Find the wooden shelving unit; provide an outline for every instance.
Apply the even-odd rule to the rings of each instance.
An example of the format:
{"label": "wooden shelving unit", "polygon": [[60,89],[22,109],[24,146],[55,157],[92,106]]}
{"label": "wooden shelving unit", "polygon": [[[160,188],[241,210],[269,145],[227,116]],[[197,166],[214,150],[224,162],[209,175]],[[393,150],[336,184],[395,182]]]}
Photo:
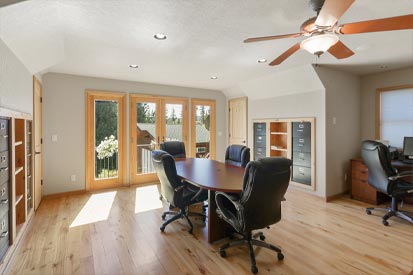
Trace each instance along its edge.
{"label": "wooden shelving unit", "polygon": [[[253,159],[257,159],[263,157],[285,157],[293,160],[292,171],[292,179],[290,183],[295,186],[306,189],[315,190],[315,118],[283,118],[281,119],[258,119],[253,121],[254,143],[252,150],[253,154]],[[297,137],[301,134],[301,130],[293,129],[293,125],[297,126],[298,124],[306,125],[310,125],[310,132],[308,137]],[[293,131],[298,131],[297,133]]]}
{"label": "wooden shelving unit", "polygon": [[[9,201],[6,208],[3,203],[0,208],[1,216],[0,214],[1,224],[6,224],[5,228],[2,227],[0,233],[5,235],[7,239],[2,239],[0,250],[0,273],[3,273],[6,266],[23,235],[22,233],[26,230],[28,222],[32,216],[33,212],[32,194],[33,186],[33,182],[32,169],[33,165],[32,130],[32,119],[31,115],[0,108],[0,133],[2,137],[0,141],[0,152],[3,159],[7,152],[8,162],[7,172],[9,171],[8,178],[3,171],[0,176],[2,187],[0,195],[3,201]],[[9,142],[4,143],[5,136]]]}

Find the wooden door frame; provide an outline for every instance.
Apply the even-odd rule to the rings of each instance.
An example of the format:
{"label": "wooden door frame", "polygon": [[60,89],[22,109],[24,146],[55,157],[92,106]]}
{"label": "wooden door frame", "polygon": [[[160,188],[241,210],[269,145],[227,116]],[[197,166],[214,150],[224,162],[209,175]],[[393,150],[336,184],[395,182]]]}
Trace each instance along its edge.
{"label": "wooden door frame", "polygon": [[[106,189],[117,187],[125,185],[125,174],[126,169],[125,162],[127,153],[125,144],[126,130],[125,124],[126,122],[126,93],[124,93],[105,91],[87,90],[85,91],[86,113],[86,138],[85,143],[86,151],[86,174],[85,181],[86,191]],[[118,132],[118,163],[119,161],[118,170],[118,177],[110,179],[102,179],[99,186],[95,185],[94,162],[95,157],[94,155],[94,103],[95,99],[110,100],[114,100],[118,102],[118,121],[119,125]],[[93,144],[93,146],[87,146],[91,144]]]}
{"label": "wooden door frame", "polygon": [[[158,181],[156,174],[152,173],[148,174],[137,175],[135,172],[137,169],[137,162],[136,155],[133,149],[137,143],[136,128],[136,115],[137,117],[135,105],[140,102],[145,102],[156,103],[156,118],[160,115],[160,98],[155,96],[142,95],[138,94],[129,94],[129,105],[130,103],[129,112],[130,113],[129,120],[129,133],[130,137],[129,156],[130,164],[129,162],[130,177],[130,181],[131,185],[148,183]],[[161,124],[157,122],[156,125],[156,131],[157,137],[155,137],[157,144],[160,139]]]}
{"label": "wooden door frame", "polygon": [[245,144],[243,145],[248,146],[248,98],[247,96],[243,96],[245,97],[233,98],[228,100],[228,126],[227,124],[228,130],[227,143],[228,145],[232,144],[230,142],[231,136],[230,138],[231,122],[230,103],[230,102],[237,101],[245,101],[246,113],[246,123]]}
{"label": "wooden door frame", "polygon": [[381,94],[385,92],[390,92],[398,90],[411,89],[413,88],[413,84],[409,84],[407,85],[403,85],[395,86],[380,88],[376,89],[376,96],[375,117],[375,138],[378,140],[382,139],[381,138]]}
{"label": "wooden door frame", "polygon": [[[35,212],[40,205],[43,194],[43,188],[42,184],[43,178],[43,160],[42,131],[43,127],[41,122],[39,127],[36,123],[36,115],[40,115],[36,113],[36,97],[35,93],[36,85],[40,86],[40,107],[41,109],[40,120],[42,120],[42,93],[43,91],[42,84],[39,79],[36,78],[36,76],[33,76],[33,111],[32,134],[32,154],[33,158],[32,165],[33,163],[32,170],[33,177],[32,190],[32,194],[34,195],[33,202],[33,208]],[[40,128],[40,138],[41,156],[40,154],[41,170],[40,175],[36,175],[36,166],[35,161],[36,155],[35,151],[36,147],[35,139],[36,133],[36,129]],[[36,176],[40,176],[40,185],[41,194],[37,194],[36,189]],[[40,201],[36,205],[37,199],[40,195]]]}
{"label": "wooden door frame", "polygon": [[214,160],[216,156],[216,100],[206,99],[191,99],[191,157],[196,157],[196,129],[197,128],[193,127],[196,120],[196,112],[195,105],[209,105],[211,108],[211,116],[210,123],[211,121],[210,130],[210,158]]}
{"label": "wooden door frame", "polygon": [[129,114],[130,112],[129,123],[130,147],[129,151],[130,169],[130,180],[131,184],[136,185],[159,181],[155,173],[151,174],[135,175],[137,161],[136,156],[133,150],[137,141],[136,133],[136,110],[135,105],[139,102],[153,102],[157,104],[156,111],[157,116],[156,135],[157,147],[162,141],[162,136],[164,136],[166,132],[166,124],[164,123],[165,111],[164,104],[183,104],[183,110],[182,116],[183,120],[183,141],[188,149],[188,117],[188,98],[178,97],[157,96],[140,94],[129,94]]}

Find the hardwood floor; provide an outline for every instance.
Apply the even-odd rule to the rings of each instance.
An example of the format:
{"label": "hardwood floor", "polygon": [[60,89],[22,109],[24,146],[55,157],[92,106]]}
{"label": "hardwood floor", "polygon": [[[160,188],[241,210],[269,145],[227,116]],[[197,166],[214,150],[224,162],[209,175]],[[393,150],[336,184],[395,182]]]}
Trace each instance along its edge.
{"label": "hardwood floor", "polygon": [[[200,219],[195,222],[194,235],[189,235],[185,219],[168,225],[164,233],[160,233],[159,228],[162,222],[160,217],[162,209],[149,210],[160,206],[155,186],[138,188],[125,188],[92,194],[84,194],[44,200],[36,214],[27,235],[16,252],[13,262],[9,266],[7,273],[14,274],[242,274],[250,274],[250,264],[246,247],[227,249],[227,258],[221,258],[216,250],[225,240],[210,246],[206,240],[207,230]],[[285,256],[284,261],[277,261],[276,254],[269,250],[256,248],[255,253],[260,274],[409,274],[413,269],[413,225],[398,219],[391,219],[389,227],[383,226],[377,212],[368,217],[364,211],[366,204],[346,198],[327,203],[315,197],[293,190],[289,190],[283,203],[281,222],[264,231],[267,241],[281,247]]]}

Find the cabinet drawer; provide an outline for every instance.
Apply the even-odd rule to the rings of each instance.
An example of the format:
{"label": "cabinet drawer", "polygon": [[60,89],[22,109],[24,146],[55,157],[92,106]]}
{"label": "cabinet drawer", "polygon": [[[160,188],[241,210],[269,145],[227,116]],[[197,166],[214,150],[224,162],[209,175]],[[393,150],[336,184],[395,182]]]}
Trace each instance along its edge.
{"label": "cabinet drawer", "polygon": [[292,179],[295,183],[296,182],[302,183],[307,185],[311,185],[311,168],[299,166],[294,165],[292,169],[293,169],[293,174]]}
{"label": "cabinet drawer", "polygon": [[293,165],[303,166],[307,167],[311,167],[311,155],[310,153],[302,152],[293,152]]}
{"label": "cabinet drawer", "polygon": [[257,135],[266,135],[266,123],[254,123],[254,134]]}
{"label": "cabinet drawer", "polygon": [[9,125],[9,121],[8,119],[0,118],[0,135],[7,136],[8,134]]}
{"label": "cabinet drawer", "polygon": [[297,137],[293,138],[293,151],[300,152],[306,152],[310,153],[311,151],[311,137]]}
{"label": "cabinet drawer", "polygon": [[9,246],[9,215],[7,211],[4,216],[0,219],[0,260],[3,258],[7,251]]}
{"label": "cabinet drawer", "polygon": [[265,135],[263,136],[255,136],[255,142],[254,146],[257,147],[265,147],[266,145],[266,137]]}
{"label": "cabinet drawer", "polygon": [[4,214],[7,213],[9,209],[9,182],[7,182],[1,186],[0,187],[0,216],[6,215]]}
{"label": "cabinet drawer", "polygon": [[351,173],[353,174],[351,175],[352,179],[359,180],[363,180],[367,181],[368,179],[368,171],[367,171],[352,169]]}
{"label": "cabinet drawer", "polygon": [[263,148],[257,147],[259,148],[255,148],[254,153],[254,160],[256,160],[260,158],[266,157],[266,150],[267,149]]}
{"label": "cabinet drawer", "polygon": [[311,123],[309,122],[293,122],[293,131],[292,133],[293,137],[310,137],[311,135]]}
{"label": "cabinet drawer", "polygon": [[0,184],[2,184],[9,180],[9,173],[10,175],[9,166],[9,159],[8,151],[4,151],[6,152],[0,153]]}

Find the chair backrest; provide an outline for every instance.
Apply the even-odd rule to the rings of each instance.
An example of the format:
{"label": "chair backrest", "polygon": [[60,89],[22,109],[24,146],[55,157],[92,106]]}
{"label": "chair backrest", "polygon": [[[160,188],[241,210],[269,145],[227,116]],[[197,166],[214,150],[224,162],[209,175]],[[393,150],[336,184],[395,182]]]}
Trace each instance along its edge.
{"label": "chair backrest", "polygon": [[160,144],[160,149],[168,153],[174,157],[175,158],[186,158],[186,155],[185,146],[184,142],[178,141],[168,141]]}
{"label": "chair backrest", "polygon": [[281,203],[287,190],[289,184],[291,172],[291,160],[283,157],[273,157],[271,158],[262,158],[256,161],[252,161],[247,165],[244,176],[243,185],[243,190],[241,194],[240,202],[244,207],[244,223],[245,231],[253,230],[262,228],[278,222],[281,218]]}
{"label": "chair backrest", "polygon": [[225,156],[225,163],[240,167],[246,167],[248,163],[250,160],[250,148],[247,147],[243,145],[231,145],[227,147],[227,148]]}
{"label": "chair backrest", "polygon": [[180,179],[177,174],[174,158],[166,152],[161,150],[153,150],[152,153],[152,158],[154,167],[161,184],[161,194],[169,203],[174,204],[174,189],[182,184]]}
{"label": "chair backrest", "polygon": [[367,140],[362,142],[362,151],[361,153],[364,164],[368,167],[368,183],[372,186],[377,190],[385,194],[389,194],[389,182],[388,177],[393,176],[397,174],[391,164],[391,159],[389,149],[382,143],[370,140]]}

